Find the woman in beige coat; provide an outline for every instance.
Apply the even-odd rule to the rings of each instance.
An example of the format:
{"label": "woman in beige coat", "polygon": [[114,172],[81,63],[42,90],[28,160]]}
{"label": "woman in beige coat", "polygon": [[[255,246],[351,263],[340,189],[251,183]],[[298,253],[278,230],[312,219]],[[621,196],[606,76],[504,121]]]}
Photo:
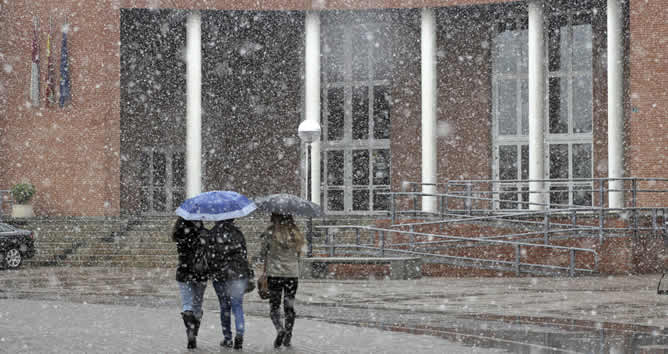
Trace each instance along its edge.
{"label": "woman in beige coat", "polygon": [[[262,235],[262,243],[260,258],[264,263],[264,273],[267,277],[270,296],[270,317],[277,331],[277,335],[274,342],[274,347],[277,348],[281,346],[290,347],[296,314],[294,308],[295,297],[298,286],[299,256],[305,243],[303,234],[297,227],[291,215],[273,213],[271,217],[271,224]],[[281,319],[280,307],[282,298],[285,312],[285,324]]]}

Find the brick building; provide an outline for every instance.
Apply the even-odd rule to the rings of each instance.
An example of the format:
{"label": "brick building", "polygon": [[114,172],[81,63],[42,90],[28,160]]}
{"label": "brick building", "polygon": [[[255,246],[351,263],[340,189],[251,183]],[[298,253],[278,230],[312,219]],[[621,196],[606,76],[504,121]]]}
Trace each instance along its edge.
{"label": "brick building", "polygon": [[[308,189],[330,214],[372,214],[389,208],[382,191],[400,190],[404,181],[432,183],[447,179],[505,180],[509,199],[527,202],[529,190],[549,189],[549,194],[531,194],[551,203],[585,205],[597,202],[591,192],[577,193],[592,187],[590,178],[621,177],[667,177],[668,133],[668,67],[666,43],[668,36],[668,1],[616,0],[503,1],[481,0],[380,0],[350,1],[312,0],[214,1],[48,0],[0,3],[0,169],[0,189],[9,189],[15,182],[30,181],[38,188],[33,203],[38,216],[104,216],[170,214],[186,194],[188,103],[185,52],[194,27],[201,32],[201,189],[233,189],[254,197],[279,191],[300,194]],[[69,21],[69,44],[73,102],[64,108],[44,106],[44,76],[39,107],[31,106],[29,98],[33,17],[40,18],[41,74],[46,72],[45,40],[50,16],[56,30]],[[310,181],[321,188],[310,188],[304,181],[305,146],[297,137],[297,127],[303,119],[320,119],[322,140],[312,148]],[[640,206],[666,206],[665,194],[650,194],[638,199]],[[60,33],[55,30],[52,48],[60,54]],[[612,198],[609,204],[620,207],[625,201]],[[530,178],[535,181],[561,179],[566,181],[525,183]]]}

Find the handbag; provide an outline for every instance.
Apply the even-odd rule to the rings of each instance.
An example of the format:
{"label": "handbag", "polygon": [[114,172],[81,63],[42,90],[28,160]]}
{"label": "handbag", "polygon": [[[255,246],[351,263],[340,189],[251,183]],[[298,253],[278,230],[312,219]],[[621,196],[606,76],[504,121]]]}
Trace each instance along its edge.
{"label": "handbag", "polygon": [[270,294],[269,290],[268,281],[266,274],[267,273],[264,274],[258,278],[257,282],[258,294],[260,298],[264,300],[269,299]]}
{"label": "handbag", "polygon": [[196,249],[194,254],[193,265],[193,271],[198,274],[202,275],[206,275],[210,272],[209,263],[209,259],[208,250],[206,245],[199,245]]}
{"label": "handbag", "polygon": [[249,278],[248,284],[245,290],[245,293],[249,293],[253,291],[255,289],[256,285],[255,275],[253,270],[251,269],[249,273]]}

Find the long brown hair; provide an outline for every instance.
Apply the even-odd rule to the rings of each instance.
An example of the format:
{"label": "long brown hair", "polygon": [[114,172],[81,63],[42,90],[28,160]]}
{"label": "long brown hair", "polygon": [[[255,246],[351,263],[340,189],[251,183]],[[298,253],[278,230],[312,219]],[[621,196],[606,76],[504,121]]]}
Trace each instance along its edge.
{"label": "long brown hair", "polygon": [[292,215],[272,213],[271,217],[272,227],[271,225],[273,241],[284,248],[293,248],[300,254],[305,242],[304,236],[295,223]]}

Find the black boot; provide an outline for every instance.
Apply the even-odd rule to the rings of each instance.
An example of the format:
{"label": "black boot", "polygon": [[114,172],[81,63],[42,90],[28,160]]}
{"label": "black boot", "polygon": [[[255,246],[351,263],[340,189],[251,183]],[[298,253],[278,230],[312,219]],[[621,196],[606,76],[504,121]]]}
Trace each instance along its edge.
{"label": "black boot", "polygon": [[283,346],[288,347],[292,346],[291,345],[291,341],[292,333],[290,332],[286,332],[284,337],[282,341]]}
{"label": "black boot", "polygon": [[238,334],[235,336],[234,343],[234,349],[235,349],[239,350],[243,348],[243,336]]}
{"label": "black boot", "polygon": [[199,335],[198,334],[201,322],[201,317],[199,318],[195,318],[194,321],[194,335],[195,337]]}
{"label": "black boot", "polygon": [[285,347],[290,347],[291,345],[292,332],[294,325],[296,315],[295,314],[294,310],[290,311],[286,311],[285,326],[285,334],[282,343]]}
{"label": "black boot", "polygon": [[280,330],[277,334],[277,335],[274,342],[274,348],[279,348],[283,343],[284,338],[286,333],[284,330]]}
{"label": "black boot", "polygon": [[192,311],[185,311],[181,313],[186,329],[187,339],[187,349],[194,349],[197,347],[196,340],[197,332],[199,325],[199,321],[195,316]]}
{"label": "black boot", "polygon": [[221,341],[220,346],[226,348],[233,348],[234,343],[233,343],[232,339],[223,339],[225,340]]}

